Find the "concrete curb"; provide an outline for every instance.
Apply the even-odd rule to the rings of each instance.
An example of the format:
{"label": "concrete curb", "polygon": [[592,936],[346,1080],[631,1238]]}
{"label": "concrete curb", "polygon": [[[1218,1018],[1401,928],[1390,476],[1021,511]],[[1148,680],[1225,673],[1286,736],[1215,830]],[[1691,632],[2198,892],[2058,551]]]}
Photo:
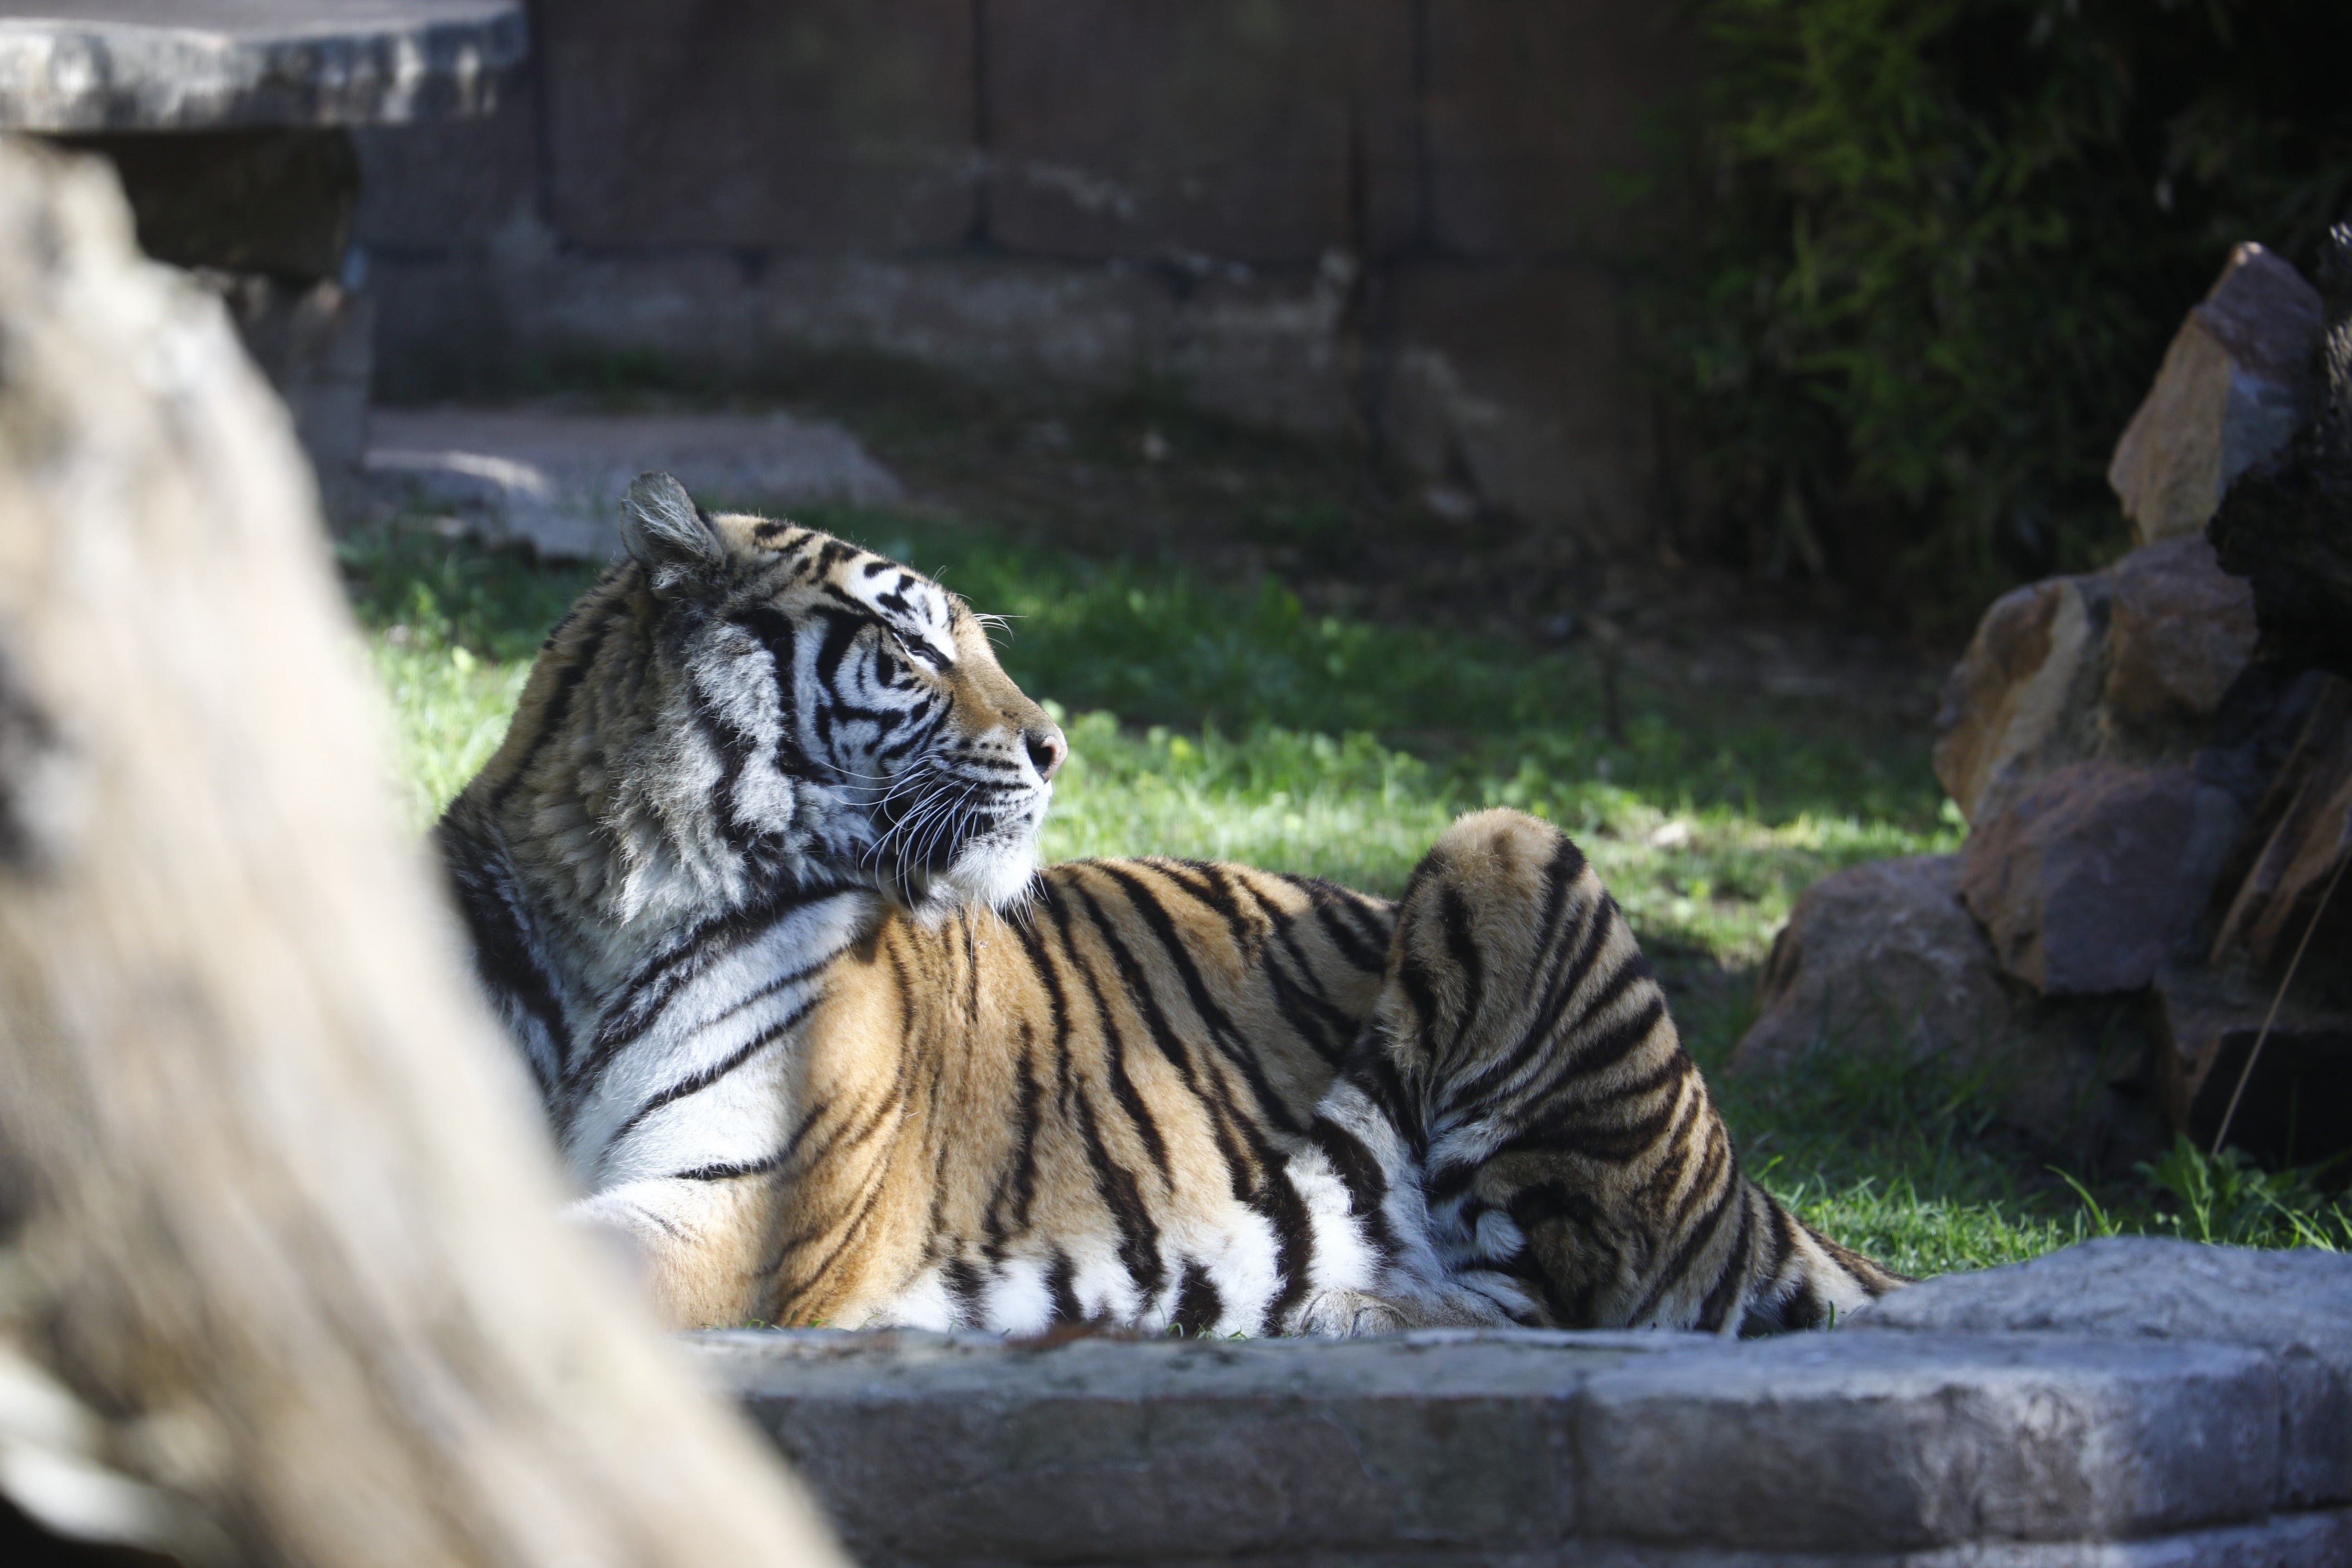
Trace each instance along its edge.
{"label": "concrete curb", "polygon": [[[2352,1261],[2138,1241],[2090,1244],[2019,1268],[1938,1280],[1894,1299],[1866,1329],[1741,1344],[1690,1335],[1440,1331],[1350,1342],[1075,1340],[1047,1347],[973,1335],[742,1331],[695,1335],[691,1352],[796,1464],[862,1561],[873,1564],[1150,1563],[1775,1565],[2315,1564],[2352,1562],[2352,1483],[2340,1396],[2352,1339]],[[2119,1324],[2102,1281],[2170,1308],[2225,1289],[2232,1310],[2187,1316],[2212,1338],[2152,1332],[2144,1319]],[[2030,1297],[2044,1324],[1955,1331],[1945,1319],[2018,1314]]]}

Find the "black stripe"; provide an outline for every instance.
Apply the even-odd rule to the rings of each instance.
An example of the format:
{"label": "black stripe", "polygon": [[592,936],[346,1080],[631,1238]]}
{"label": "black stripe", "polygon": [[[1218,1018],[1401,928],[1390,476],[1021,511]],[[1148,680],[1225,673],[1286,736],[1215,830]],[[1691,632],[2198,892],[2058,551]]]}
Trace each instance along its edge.
{"label": "black stripe", "polygon": [[1199,1262],[1187,1260],[1182,1270],[1171,1326],[1188,1334],[1205,1334],[1222,1320],[1223,1310],[1221,1298],[1207,1270]]}
{"label": "black stripe", "polygon": [[[571,661],[559,671],[551,692],[540,711],[541,726],[507,777],[491,794],[488,805],[492,813],[499,812],[533,767],[543,749],[564,725],[573,697],[601,652],[616,617],[612,600],[599,606],[607,612],[604,620],[583,635],[581,643],[571,655]],[[615,574],[608,574],[597,587],[615,583]],[[616,573],[631,570],[625,563]]]}
{"label": "black stripe", "polygon": [[818,1003],[814,996],[799,1005],[780,1021],[762,1031],[720,1062],[668,1086],[646,1101],[607,1139],[598,1159],[603,1160],[649,1116],[667,1105],[711,1087],[746,1064],[753,1056],[772,1044],[808,1016]]}
{"label": "black stripe", "polygon": [[983,1329],[991,1326],[985,1319],[982,1295],[983,1281],[978,1269],[968,1259],[959,1257],[949,1259],[941,1268],[942,1278],[955,1308],[952,1322],[956,1328]]}
{"label": "black stripe", "polygon": [[1084,1321],[1085,1314],[1074,1290],[1075,1265],[1066,1253],[1056,1249],[1045,1272],[1045,1279],[1055,1321],[1076,1322]]}

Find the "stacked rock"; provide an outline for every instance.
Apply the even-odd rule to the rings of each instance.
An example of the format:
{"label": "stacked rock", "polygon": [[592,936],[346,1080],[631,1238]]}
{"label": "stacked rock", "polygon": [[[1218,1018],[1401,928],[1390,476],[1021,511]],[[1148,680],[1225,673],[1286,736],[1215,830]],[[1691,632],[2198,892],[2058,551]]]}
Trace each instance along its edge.
{"label": "stacked rock", "polygon": [[1785,1070],[1819,1050],[1895,1049],[1988,1079],[2000,1118],[2070,1163],[2107,1164],[2141,1157],[2178,1131],[2209,1143],[2229,1120],[2228,1141],[2273,1163],[2306,1163],[2352,1147],[2352,892],[2333,896],[2352,846],[2352,226],[2332,236],[2324,294],[2280,258],[2247,244],[2184,323],[2109,468],[2137,547],[2103,572],[2037,582],[1994,603],[1946,689],[1936,772],[1972,830],[1962,853],[1864,866],[1824,880],[1802,897],[1765,967],[1761,1017],[1738,1048],[1736,1071]]}

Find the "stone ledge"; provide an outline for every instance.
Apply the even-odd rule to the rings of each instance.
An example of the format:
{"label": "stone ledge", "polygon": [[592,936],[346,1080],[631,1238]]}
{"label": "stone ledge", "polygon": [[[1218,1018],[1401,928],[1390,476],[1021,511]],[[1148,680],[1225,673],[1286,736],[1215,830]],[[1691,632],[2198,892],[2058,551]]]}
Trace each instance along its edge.
{"label": "stone ledge", "polygon": [[2315,1564],[2352,1561],[2352,1512],[2325,1505],[2346,1500],[2340,1373],[2352,1322],[2352,1259],[2234,1251],[2143,1239],[2090,1244],[2020,1267],[1933,1281],[1892,1299],[1841,1333],[1743,1343],[1685,1335],[1444,1331],[1353,1342],[1076,1340],[1051,1345],[954,1334],[738,1331],[694,1336],[691,1352],[799,1467],[863,1562],[877,1564],[1154,1563],[1477,1564],[1586,1563],[1795,1568],[1799,1564]]}
{"label": "stone ledge", "polygon": [[52,0],[35,14],[0,16],[0,130],[53,133],[110,131],[213,129],[235,126],[394,123],[487,113],[520,67],[526,53],[525,23],[520,0]]}

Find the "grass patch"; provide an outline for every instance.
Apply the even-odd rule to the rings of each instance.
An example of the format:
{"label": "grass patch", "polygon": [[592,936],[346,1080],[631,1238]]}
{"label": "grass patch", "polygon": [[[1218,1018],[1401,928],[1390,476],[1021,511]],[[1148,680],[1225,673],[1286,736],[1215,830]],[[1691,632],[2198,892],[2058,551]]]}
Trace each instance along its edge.
{"label": "grass patch", "polygon": [[[2095,1234],[2147,1229],[2263,1245],[2352,1245],[2352,1223],[2307,1180],[2266,1185],[2243,1167],[2180,1152],[2140,1178],[2077,1190],[1989,1131],[1980,1085],[1941,1081],[1889,1056],[1841,1058],[1768,1082],[1732,1079],[1721,1070],[1750,1019],[1751,974],[1799,892],[1824,874],[1867,859],[1956,848],[1959,822],[1932,778],[1922,737],[1872,730],[1799,701],[1727,698],[1624,679],[1612,733],[1597,665],[1578,649],[1538,649],[1462,632],[1376,625],[1309,615],[1278,582],[1223,585],[1134,562],[1101,562],[885,513],[833,511],[806,519],[932,572],[978,606],[1010,616],[1005,668],[1065,721],[1074,749],[1045,838],[1048,858],[1157,853],[1240,860],[1395,893],[1432,840],[1463,810],[1508,804],[1559,822],[1592,858],[1677,993],[1677,1016],[1753,1170],[1818,1226],[1914,1274],[2012,1261]],[[413,531],[368,534],[341,546],[345,578],[398,717],[402,763],[417,825],[425,825],[496,748],[540,640],[593,574]]]}

